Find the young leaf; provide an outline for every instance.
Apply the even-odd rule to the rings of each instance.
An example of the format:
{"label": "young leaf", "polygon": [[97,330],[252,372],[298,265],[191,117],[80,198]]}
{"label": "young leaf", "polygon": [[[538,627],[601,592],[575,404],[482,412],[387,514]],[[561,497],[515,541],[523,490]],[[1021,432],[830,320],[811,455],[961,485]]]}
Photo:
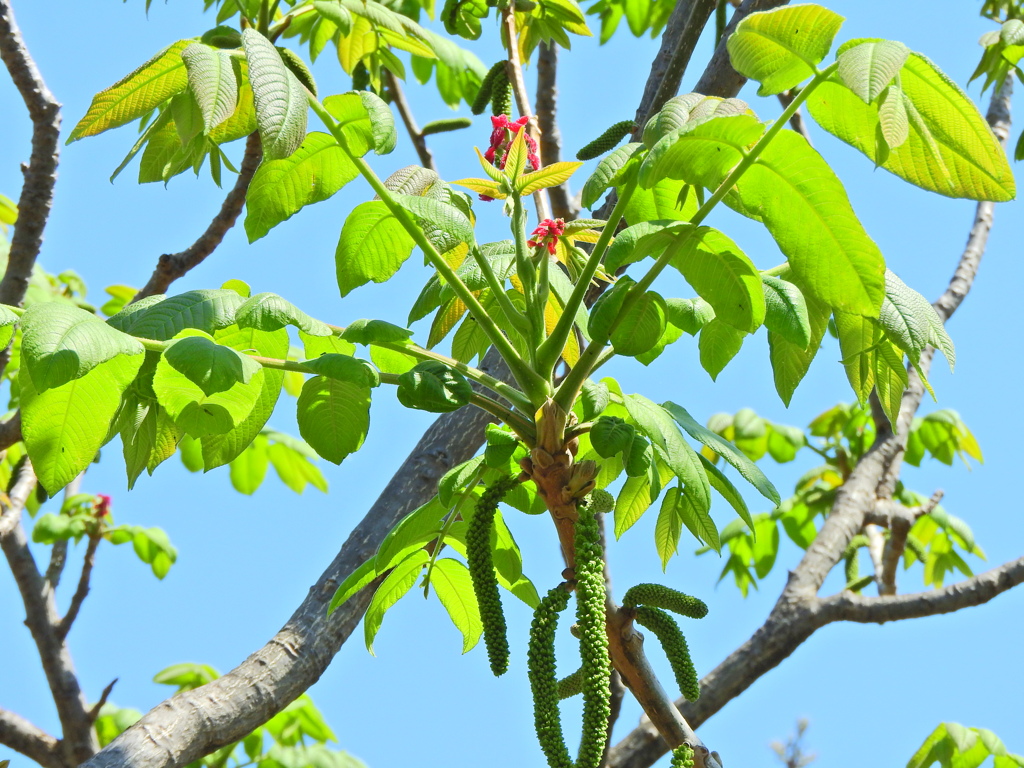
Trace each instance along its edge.
{"label": "young leaf", "polygon": [[865,403],[875,382],[875,353],[882,336],[878,324],[869,318],[840,312],[836,312],[835,317],[836,327],[838,331],[842,360],[849,381],[860,403]]}
{"label": "young leaf", "polygon": [[331,328],[326,324],[313,318],[276,294],[264,292],[246,299],[236,312],[236,324],[241,328],[253,328],[263,331],[275,331],[283,328],[287,325],[292,325],[311,336],[328,336],[332,334]]}
{"label": "young leaf", "polygon": [[[380,320],[359,319],[349,324],[341,335],[342,341],[365,345],[380,343],[399,343],[407,341],[414,334],[411,330]],[[342,349],[332,350],[344,353]],[[307,344],[307,355],[309,349]]]}
{"label": "young leaf", "polygon": [[617,353],[628,356],[639,355],[651,349],[658,342],[665,330],[667,309],[664,300],[657,292],[647,291],[638,298],[620,318],[611,335],[611,341]]}
{"label": "young leaf", "polygon": [[811,325],[806,300],[796,285],[776,277],[762,275],[762,280],[766,309],[765,324],[770,331],[802,349],[806,349],[811,344]]}
{"label": "young leaf", "polygon": [[331,135],[313,131],[305,137],[297,150],[288,157],[261,163],[250,183],[246,197],[246,212],[245,227],[249,242],[254,242],[267,234],[271,229],[289,218],[305,206],[328,199],[358,175],[358,171]]}
{"label": "young leaf", "polygon": [[321,457],[335,464],[340,464],[344,458],[361,447],[369,428],[370,387],[325,376],[314,376],[306,381],[298,398],[297,413],[300,434]]}
{"label": "young leaf", "polygon": [[370,281],[384,282],[391,278],[412,253],[414,241],[382,201],[371,201],[358,205],[347,218],[343,227],[336,252],[336,264],[338,284],[343,297],[356,288]]}
{"label": "young leaf", "polygon": [[[428,197],[394,194],[393,199],[401,206],[418,218],[424,220],[438,229],[442,236],[454,237],[460,242],[465,243],[471,246],[475,245],[475,239],[473,227],[468,218],[459,208]],[[458,244],[446,242],[444,250],[449,250]]]}
{"label": "young leaf", "polygon": [[239,85],[230,54],[224,51],[213,49],[201,43],[191,43],[180,53],[186,67],[190,89],[197,103],[203,118],[204,134],[208,135],[213,129],[225,121],[234,113],[237,106]]}
{"label": "young leaf", "polygon": [[851,46],[845,46],[843,51],[837,58],[839,79],[867,105],[874,101],[897,76],[910,54],[909,49],[901,42],[885,40],[870,40]]}
{"label": "young leaf", "polygon": [[181,54],[183,50],[191,44],[192,40],[181,40],[168,47],[115,84],[97,94],[93,99],[87,112],[71,132],[67,143],[123,125],[142,116],[182,91],[188,86],[188,78]]}
{"label": "young leaf", "polygon": [[242,32],[242,42],[249,68],[249,77],[253,93],[257,119],[265,161],[288,157],[301,145],[306,133],[308,105],[308,92],[283,61],[280,54],[271,42],[256,30],[247,29]]}
{"label": "young leaf", "polygon": [[762,83],[757,95],[764,96],[773,95],[790,89],[814,75],[814,65],[822,61],[831,47],[833,39],[843,22],[844,18],[819,5],[809,4],[780,8],[766,12],[753,14],[742,20],[727,42],[731,63],[738,73]]}
{"label": "young leaf", "polygon": [[594,449],[601,458],[611,458],[621,451],[627,450],[635,435],[635,431],[633,427],[625,422],[620,418],[613,416],[601,416],[594,424],[590,432],[590,438]]}
{"label": "young leaf", "polygon": [[724,323],[716,317],[701,329],[698,345],[699,349],[701,366],[707,371],[714,381],[718,375],[741,348],[746,334]]}
{"label": "young leaf", "polygon": [[617,174],[623,169],[632,157],[645,149],[641,143],[631,143],[615,150],[600,161],[594,172],[584,185],[581,195],[581,203],[584,208],[592,209],[603,194],[613,183]]}
{"label": "young leaf", "polygon": [[793,343],[771,329],[768,334],[770,358],[776,390],[787,407],[796,388],[806,373],[819,348],[827,328],[831,312],[830,308],[812,297],[805,297],[810,331],[810,342],[805,346]]}
{"label": "young leaf", "polygon": [[617,539],[637,521],[653,502],[654,498],[652,491],[650,478],[646,474],[639,477],[631,477],[627,479],[617,498],[614,513],[614,534]]}
{"label": "young leaf", "polygon": [[153,296],[130,305],[107,320],[108,324],[121,331],[135,336],[163,341],[171,339],[186,328],[195,328],[211,334],[234,323],[235,312],[244,301],[235,291],[222,289],[210,290],[193,290],[171,297]]}
{"label": "young leaf", "polygon": [[346,138],[349,151],[360,157],[372,149],[379,155],[389,154],[396,147],[397,135],[392,112],[386,103],[376,95],[368,91],[358,91],[329,97],[324,100],[324,106],[337,121]]}
{"label": "young leaf", "polygon": [[443,363],[435,361],[424,361],[416,365],[413,369],[399,377],[397,395],[400,402],[407,407],[438,413],[453,411],[469,403],[473,393],[471,385],[461,374]]}
{"label": "young leaf", "polygon": [[888,337],[916,363],[926,346],[932,345],[942,351],[952,371],[955,366],[955,349],[942,321],[932,305],[924,296],[910,288],[892,272],[886,270],[886,296],[883,302],[879,320]]}
{"label": "young leaf", "polygon": [[268,441],[264,435],[258,435],[254,441],[237,457],[230,464],[230,480],[233,488],[237,491],[246,495],[252,495],[262,483],[269,468]]}
{"label": "young leaf", "polygon": [[335,380],[348,382],[362,387],[373,388],[380,385],[380,378],[379,373],[368,361],[341,354],[325,354],[304,362],[305,366],[318,374]]}
{"label": "young leaf", "polygon": [[683,523],[679,510],[679,498],[681,493],[678,486],[673,486],[667,490],[662,502],[655,526],[655,545],[661,560],[663,571],[667,568],[668,561],[677,553]]}
{"label": "young leaf", "polygon": [[881,340],[874,358],[875,374],[874,378],[876,391],[884,412],[895,432],[902,401],[903,393],[908,383],[908,374],[903,362],[903,355],[894,348],[893,344],[885,340]]}
{"label": "young leaf", "polygon": [[373,641],[381,625],[385,613],[413,587],[420,572],[430,558],[426,551],[421,549],[416,551],[407,559],[396,565],[387,578],[383,581],[374,594],[368,607],[364,619],[364,635],[367,648],[373,654]]}
{"label": "young leaf", "polygon": [[461,562],[450,558],[441,558],[436,561],[430,575],[430,584],[447,612],[452,622],[463,636],[463,653],[468,652],[477,644],[482,634],[483,628],[469,572]]}
{"label": "young leaf", "polygon": [[20,369],[19,381],[23,436],[37,476],[44,489],[51,495],[63,488],[91,463],[107,436],[111,422],[121,402],[122,394],[138,372],[143,362],[143,355],[119,355],[95,367],[83,376],[42,392],[37,391],[25,368]]}

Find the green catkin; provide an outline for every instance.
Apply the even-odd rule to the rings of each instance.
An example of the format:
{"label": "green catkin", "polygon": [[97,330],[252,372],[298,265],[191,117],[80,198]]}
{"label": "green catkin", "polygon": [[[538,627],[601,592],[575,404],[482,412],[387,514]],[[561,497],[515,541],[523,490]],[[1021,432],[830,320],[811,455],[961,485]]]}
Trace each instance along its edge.
{"label": "green catkin", "polygon": [[691,658],[686,640],[678,626],[669,614],[660,609],[648,606],[636,606],[636,622],[652,631],[660,642],[668,658],[681,693],[690,701],[696,701],[700,694],[699,680]]}
{"label": "green catkin", "polygon": [[497,71],[492,82],[491,109],[493,115],[511,115],[512,107],[512,88],[503,62],[502,67]]}
{"label": "green catkin", "polygon": [[669,610],[681,615],[695,619],[704,618],[708,612],[708,607],[703,601],[666,586],[652,583],[643,583],[630,588],[623,597],[623,605],[627,607],[634,607],[638,605],[645,605]]}
{"label": "green catkin", "polygon": [[556,672],[554,645],[558,614],[566,608],[570,593],[561,585],[550,590],[535,610],[530,630],[528,653],[528,674],[534,706],[534,720],[539,743],[551,768],[573,768],[573,762],[565,744],[559,709],[559,685]]}
{"label": "green catkin", "polygon": [[559,699],[564,699],[573,697],[582,693],[583,671],[582,666],[570,675],[558,681],[558,693]]}
{"label": "green catkin", "polygon": [[915,556],[922,564],[927,562],[928,558],[928,553],[923,543],[915,536],[908,534],[906,538],[905,549],[913,553]]}
{"label": "green catkin", "polygon": [[858,593],[875,581],[875,577],[872,575],[867,575],[845,585],[845,589],[853,592]]}
{"label": "green catkin", "polygon": [[423,126],[420,132],[422,136],[432,135],[438,133],[454,131],[470,127],[473,121],[469,118],[461,117],[433,121]]}
{"label": "green catkin", "polygon": [[601,763],[607,738],[607,730],[610,713],[610,689],[611,663],[608,648],[604,563],[598,523],[593,513],[586,509],[579,509],[575,540],[575,567],[577,606],[577,621],[580,631],[580,646],[583,679],[582,688],[584,703],[582,735],[576,768],[597,768]]}
{"label": "green catkin", "polygon": [[593,514],[598,514],[610,512],[614,509],[615,503],[615,498],[609,491],[602,489],[595,489],[590,494],[588,507]]}
{"label": "green catkin", "polygon": [[845,576],[847,584],[857,581],[860,575],[859,572],[859,562],[856,550],[848,554],[845,559]]}
{"label": "green catkin", "polygon": [[869,546],[869,542],[867,536],[863,534],[857,534],[852,538],[850,542],[844,550],[843,557],[849,557],[852,553],[854,553],[860,548]]}
{"label": "green catkin", "polygon": [[498,503],[504,495],[517,481],[512,478],[503,478],[492,484],[482,495],[476,505],[474,515],[468,526],[466,534],[466,554],[473,587],[478,604],[490,666],[494,675],[499,676],[507,672],[509,651],[506,633],[506,624],[494,569],[490,541],[490,533]]}
{"label": "green catkin", "polygon": [[576,155],[578,160],[583,161],[593,159],[609,151],[617,145],[623,137],[632,132],[636,126],[631,119],[614,124],[598,137],[579,150]]}
{"label": "green catkin", "polygon": [[672,755],[670,764],[670,768],[693,768],[694,764],[694,751],[690,746],[684,743],[672,750]]}
{"label": "green catkin", "polygon": [[483,113],[491,99],[493,91],[493,86],[499,71],[504,74],[506,65],[504,59],[491,67],[481,82],[478,92],[471,106],[471,110],[474,115],[479,115]]}

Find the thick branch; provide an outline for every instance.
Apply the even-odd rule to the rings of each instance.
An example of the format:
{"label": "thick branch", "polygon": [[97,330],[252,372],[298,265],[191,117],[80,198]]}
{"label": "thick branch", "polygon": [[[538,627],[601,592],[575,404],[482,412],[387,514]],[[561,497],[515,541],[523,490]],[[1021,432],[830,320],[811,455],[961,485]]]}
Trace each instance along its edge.
{"label": "thick branch", "polygon": [[424,167],[437,173],[437,168],[425,138],[417,124],[399,81],[390,70],[385,70],[389,89],[394,103],[400,115],[421,162]]}
{"label": "thick branch", "polygon": [[161,255],[150,279],[132,301],[166,292],[170,284],[204,261],[220,244],[228,231],[232,228],[243,208],[248,187],[262,158],[259,134],[255,132],[247,138],[245,153],[234,186],[226,196],[220,210],[200,237],[188,248],[178,253]]}
{"label": "thick branch", "polygon": [[85,699],[77,678],[69,651],[58,631],[60,622],[52,590],[40,572],[29,548],[25,530],[19,521],[25,498],[35,487],[35,478],[30,464],[26,461],[11,496],[12,507],[3,511],[0,545],[6,557],[25,607],[26,623],[33,637],[61,724],[64,738],[61,743],[63,760],[68,765],[76,765],[92,756],[98,748]]}
{"label": "thick branch", "polygon": [[0,422],[0,451],[6,450],[18,442],[22,440],[20,411],[18,411],[5,421]]}
{"label": "thick branch", "polygon": [[0,56],[23,100],[33,124],[32,147],[29,163],[23,167],[24,181],[18,203],[19,213],[11,243],[7,269],[0,284],[0,303],[15,305],[22,301],[43,240],[43,232],[51,210],[59,153],[60,105],[49,91],[25,45],[8,0],[0,0]]}
{"label": "thick branch", "polygon": [[879,623],[944,614],[986,603],[998,595],[1024,582],[1024,556],[966,580],[937,590],[897,596],[869,597],[846,591],[820,601],[826,621],[850,621],[862,623]]}
{"label": "thick branch", "polygon": [[[561,161],[561,137],[556,118],[557,110],[557,74],[558,48],[555,43],[541,42],[538,48],[537,73],[537,87],[535,104],[540,135],[540,155],[545,166]],[[573,202],[568,182],[564,182],[558,186],[547,188],[553,216],[568,221],[576,218],[579,209]]]}
{"label": "thick branch", "polygon": [[5,746],[28,757],[45,768],[65,768],[61,758],[60,745],[55,738],[15,713],[0,708],[0,744]]}

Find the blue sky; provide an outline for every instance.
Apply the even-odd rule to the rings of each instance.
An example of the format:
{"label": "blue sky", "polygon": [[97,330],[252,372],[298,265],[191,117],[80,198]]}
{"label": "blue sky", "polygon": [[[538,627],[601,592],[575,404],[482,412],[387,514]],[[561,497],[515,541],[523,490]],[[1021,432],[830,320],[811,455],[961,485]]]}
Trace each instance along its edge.
{"label": "blue sky", "polygon": [[[428,424],[431,416],[401,409],[390,392],[377,390],[367,445],[339,467],[321,463],[332,492],[294,495],[272,476],[253,498],[234,493],[224,470],[191,476],[173,459],[128,494],[118,447],[113,443],[85,480],[86,491],[112,494],[118,521],[165,528],[180,552],[178,562],[161,583],[125,548],[101,547],[90,597],[69,639],[83,685],[92,699],[116,676],[112,701],[146,711],[167,693],[150,679],[159,669],[184,660],[208,663],[225,672],[266,641],[288,617]],[[1024,752],[1019,692],[1024,684],[1019,651],[1024,591],[1017,590],[989,604],[953,615],[886,626],[833,625],[822,630],[701,729],[701,736],[731,766],[772,765],[769,741],[786,738],[799,717],[810,718],[809,746],[834,768],[860,766],[868,746],[879,763],[902,765],[937,723],[944,720],[991,728],[1015,751]],[[533,734],[523,659],[529,610],[506,602],[514,657],[510,674],[495,681],[480,648],[462,658],[460,640],[437,603],[411,595],[387,616],[370,657],[357,632],[310,692],[339,736],[340,745],[376,768],[406,765],[543,765]],[[939,403],[925,402],[922,412],[944,407],[958,409],[985,451],[986,463],[972,471],[931,463],[905,472],[908,485],[927,494],[943,487],[948,510],[967,519],[993,565],[1022,554],[1024,525],[1019,510],[1019,437],[1024,431],[1019,399],[1019,286],[1023,284],[1021,202],[999,206],[992,239],[973,293],[948,327],[959,352],[956,375],[937,365],[933,379]],[[72,267],[86,279],[97,302],[107,284],[143,285],[160,253],[182,250],[207,225],[224,196],[207,177],[179,176],[168,185],[135,185],[133,165],[112,185],[106,180],[135,138],[128,127],[63,148],[57,196],[40,261],[53,273]],[[214,255],[174,288],[216,287],[231,277],[279,293],[322,320],[343,325],[361,316],[404,324],[407,308],[428,274],[415,256],[387,286],[366,286],[340,301],[334,285],[333,251],[341,224],[351,207],[373,196],[357,181],[329,201],[310,207],[251,247],[239,227]],[[64,106],[64,136],[84,113],[92,96],[175,39],[197,35],[214,24],[196,0],[154,2],[147,18],[141,0],[54,4],[22,0],[14,11],[48,85]],[[814,143],[842,177],[858,214],[896,273],[931,299],[942,291],[966,239],[975,204],[929,195],[889,175],[812,125]],[[648,369],[629,363],[609,368],[627,390],[682,403],[699,418],[748,406],[774,421],[801,426],[836,402],[852,400],[834,343],[823,349],[787,411],[773,391],[764,332],[760,332],[713,384],[697,363],[696,344],[686,337]],[[618,591],[637,581],[661,580],[708,600],[712,614],[687,633],[699,671],[707,672],[763,622],[799,552],[786,543],[775,570],[746,601],[727,581],[715,586],[721,563],[711,554],[696,559],[686,547],[661,576],[653,544],[653,518],[642,520],[609,554]],[[633,39],[624,26],[607,46],[580,39],[562,56],[560,125],[566,144],[573,151],[613,122],[632,117],[657,41]],[[960,0],[836,1],[827,5],[848,18],[837,39],[871,36],[900,40],[933,58],[953,79],[965,84],[981,53],[976,38],[992,26],[976,16],[979,3]],[[53,731],[57,722],[10,577],[0,571],[0,704]],[[12,86],[0,78],[0,192],[16,199],[30,127]],[[524,552],[526,573],[544,590],[562,568],[546,519],[508,516]],[[468,130],[431,139],[444,178],[477,175],[472,145],[485,145],[489,123],[483,116]],[[755,223],[718,213],[716,222],[764,269],[781,261],[775,245]],[[408,88],[419,123],[450,115],[431,85]],[[327,53],[313,70],[324,94],[349,90],[350,82]],[[790,465],[764,467],[784,495],[814,462],[807,452]],[[371,160],[381,175],[416,160],[404,135],[395,154]],[[478,213],[494,240],[503,237],[500,211],[479,205]],[[294,434],[292,401],[285,399],[270,423]],[[682,87],[692,87],[711,48],[703,39]],[[778,103],[758,100],[749,86],[742,94],[765,119],[779,114]],[[483,41],[471,46],[486,63],[497,58],[491,22]],[[619,721],[618,737],[636,725],[640,709],[628,702]],[[902,578],[904,591],[921,588],[919,571]],[[732,516],[720,506],[713,511],[721,528]],[[752,495],[752,510],[767,511]]]}

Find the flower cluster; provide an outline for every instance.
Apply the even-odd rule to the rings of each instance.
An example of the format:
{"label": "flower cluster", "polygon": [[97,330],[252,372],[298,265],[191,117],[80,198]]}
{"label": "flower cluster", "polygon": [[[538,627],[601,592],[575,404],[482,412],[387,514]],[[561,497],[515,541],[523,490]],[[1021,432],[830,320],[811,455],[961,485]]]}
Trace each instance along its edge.
{"label": "flower cluster", "polygon": [[564,234],[565,227],[565,223],[563,219],[544,219],[538,228],[532,233],[534,237],[527,242],[530,247],[538,248],[543,246],[547,248],[549,254],[555,255],[557,242],[558,238]]}
{"label": "flower cluster", "polygon": [[94,503],[94,515],[98,518],[106,517],[110,513],[111,497],[108,495],[102,494],[98,494]]}
{"label": "flower cluster", "polygon": [[[487,160],[499,169],[504,169],[509,148],[516,134],[527,125],[529,118],[525,116],[512,122],[507,115],[502,114],[491,117],[493,129],[490,139],[490,145],[484,155]],[[528,151],[528,170],[539,170],[540,164],[536,141],[526,132],[525,139]]]}

